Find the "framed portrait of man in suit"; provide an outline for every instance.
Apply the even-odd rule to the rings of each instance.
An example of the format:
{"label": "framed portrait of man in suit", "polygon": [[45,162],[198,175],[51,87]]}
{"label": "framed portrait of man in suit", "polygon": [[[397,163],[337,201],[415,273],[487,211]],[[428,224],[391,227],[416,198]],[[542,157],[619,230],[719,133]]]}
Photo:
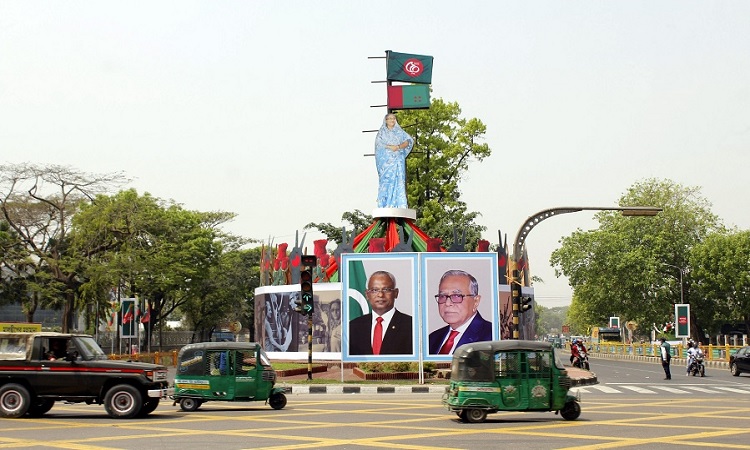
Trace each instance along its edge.
{"label": "framed portrait of man in suit", "polygon": [[499,336],[497,253],[420,253],[420,262],[422,294],[421,300],[423,319],[422,351],[424,360],[432,361],[450,360],[454,350],[463,344],[481,341],[497,340]]}
{"label": "framed portrait of man in suit", "polygon": [[418,307],[418,259],[416,253],[374,254],[342,254],[340,271],[342,286],[342,360],[347,361],[409,361],[418,359],[417,329]]}

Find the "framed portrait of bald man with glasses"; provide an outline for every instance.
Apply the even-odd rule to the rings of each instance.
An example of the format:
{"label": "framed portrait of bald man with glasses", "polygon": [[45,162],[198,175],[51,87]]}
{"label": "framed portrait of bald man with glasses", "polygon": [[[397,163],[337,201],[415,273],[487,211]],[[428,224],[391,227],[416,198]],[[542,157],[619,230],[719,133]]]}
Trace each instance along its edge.
{"label": "framed portrait of bald man with glasses", "polygon": [[422,287],[423,337],[423,354],[425,360],[445,360],[450,358],[456,348],[464,344],[473,342],[497,340],[499,335],[498,328],[498,294],[497,253],[420,253],[420,260]]}

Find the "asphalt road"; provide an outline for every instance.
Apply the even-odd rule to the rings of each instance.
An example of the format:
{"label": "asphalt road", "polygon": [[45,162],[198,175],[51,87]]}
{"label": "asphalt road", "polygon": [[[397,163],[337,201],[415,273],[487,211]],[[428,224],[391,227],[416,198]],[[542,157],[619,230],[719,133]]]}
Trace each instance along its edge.
{"label": "asphalt road", "polygon": [[438,393],[342,394],[291,394],[286,409],[276,411],[261,403],[205,403],[198,411],[187,413],[165,401],[149,418],[134,420],[115,420],[108,417],[100,405],[57,405],[41,419],[0,419],[0,448],[69,449],[239,449],[260,448],[289,449],[312,448],[360,449],[473,449],[521,447],[527,449],[573,448],[580,449],[620,448],[658,449],[694,446],[709,448],[750,448],[750,376],[732,377],[727,370],[710,370],[705,378],[685,377],[677,366],[671,381],[664,381],[660,365],[651,363],[592,359],[592,370],[598,374],[600,385],[579,387],[583,413],[577,421],[566,421],[553,413],[504,412],[490,415],[484,424],[465,424],[443,408]]}

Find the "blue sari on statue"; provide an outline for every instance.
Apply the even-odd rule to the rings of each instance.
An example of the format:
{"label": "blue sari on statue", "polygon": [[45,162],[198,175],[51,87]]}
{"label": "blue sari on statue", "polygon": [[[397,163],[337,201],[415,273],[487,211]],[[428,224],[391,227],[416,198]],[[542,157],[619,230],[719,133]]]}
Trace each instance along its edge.
{"label": "blue sari on statue", "polygon": [[[405,184],[406,172],[406,158],[413,148],[413,140],[397,123],[389,130],[385,117],[383,123],[378,132],[375,141],[375,154],[376,164],[379,180],[377,203],[378,208],[407,208],[407,200]],[[408,144],[405,148],[396,150],[388,149],[386,145],[399,145],[405,142]]]}

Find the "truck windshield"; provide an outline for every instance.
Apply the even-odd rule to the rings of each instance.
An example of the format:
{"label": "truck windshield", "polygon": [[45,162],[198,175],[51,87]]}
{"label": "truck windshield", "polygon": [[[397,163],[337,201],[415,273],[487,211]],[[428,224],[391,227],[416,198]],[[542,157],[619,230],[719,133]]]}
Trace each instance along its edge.
{"label": "truck windshield", "polygon": [[107,356],[92,337],[77,337],[75,339],[76,345],[78,349],[83,360],[105,360],[109,358]]}

